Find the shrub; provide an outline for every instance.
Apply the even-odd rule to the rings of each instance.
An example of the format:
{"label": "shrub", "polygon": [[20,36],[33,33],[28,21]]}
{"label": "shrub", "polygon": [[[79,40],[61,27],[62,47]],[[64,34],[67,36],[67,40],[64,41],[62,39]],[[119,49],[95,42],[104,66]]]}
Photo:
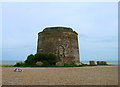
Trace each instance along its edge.
{"label": "shrub", "polygon": [[35,62],[43,60],[45,60],[47,53],[46,55],[42,53],[36,53],[34,57],[35,57]]}
{"label": "shrub", "polygon": [[25,60],[25,63],[29,64],[34,65],[36,61],[35,60],[35,56],[32,54],[30,54],[27,58],[27,60]]}
{"label": "shrub", "polygon": [[40,66],[46,67],[47,66],[51,66],[49,62],[45,61],[41,61],[44,63]]}
{"label": "shrub", "polygon": [[23,63],[17,63],[13,66],[18,67],[26,65]]}
{"label": "shrub", "polygon": [[20,66],[20,63],[17,63],[13,66]]}
{"label": "shrub", "polygon": [[50,54],[47,55],[46,61],[51,65],[56,65],[57,61],[56,56],[55,55],[50,53]]}
{"label": "shrub", "polygon": [[38,62],[36,61],[41,61],[45,67],[45,65],[55,65],[57,61],[56,60],[56,56],[55,55],[50,53],[51,54],[43,53],[36,53],[35,56],[35,61]]}
{"label": "shrub", "polygon": [[[28,67],[41,66],[54,66],[55,65],[57,61],[56,60],[56,55],[49,53],[50,54],[44,53],[36,53],[35,55],[31,54],[29,55],[25,61],[25,63],[23,64],[18,63],[13,66],[24,66]],[[35,63],[39,61],[40,61],[44,64],[40,65],[38,65]]]}

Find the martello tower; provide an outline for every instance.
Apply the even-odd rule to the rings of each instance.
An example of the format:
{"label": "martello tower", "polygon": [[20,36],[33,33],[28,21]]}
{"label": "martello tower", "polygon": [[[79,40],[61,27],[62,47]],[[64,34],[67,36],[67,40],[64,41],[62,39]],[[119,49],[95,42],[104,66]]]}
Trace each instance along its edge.
{"label": "martello tower", "polygon": [[38,37],[37,52],[44,53],[52,53],[56,55],[59,62],[67,63],[68,64],[75,63],[79,63],[79,54],[78,39],[78,35],[74,30],[73,32],[72,28],[64,27],[48,27],[46,28],[41,32],[38,33]]}

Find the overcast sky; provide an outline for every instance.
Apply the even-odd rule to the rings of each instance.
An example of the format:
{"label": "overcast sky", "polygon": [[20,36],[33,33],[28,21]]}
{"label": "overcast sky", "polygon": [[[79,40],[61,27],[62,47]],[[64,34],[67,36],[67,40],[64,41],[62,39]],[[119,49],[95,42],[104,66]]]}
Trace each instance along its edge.
{"label": "overcast sky", "polygon": [[51,2],[41,2],[33,3],[27,2],[21,3],[17,3],[13,2],[15,3],[3,3],[2,6],[2,35],[3,41],[2,39],[3,44],[2,49],[2,56],[3,60],[25,60],[28,55],[31,54],[35,54],[37,50],[37,41],[38,35],[37,37],[38,32],[42,31],[44,28],[52,26],[58,26],[71,27],[74,31],[78,32],[79,45],[80,51],[80,59],[81,61],[88,60],[106,60],[104,61],[111,60],[117,60],[118,56],[118,22],[118,17],[117,19],[118,13],[118,3],[110,2],[84,2],[86,3],[81,2],[77,2],[75,3],[71,2],[67,3],[63,2],[59,3]]}

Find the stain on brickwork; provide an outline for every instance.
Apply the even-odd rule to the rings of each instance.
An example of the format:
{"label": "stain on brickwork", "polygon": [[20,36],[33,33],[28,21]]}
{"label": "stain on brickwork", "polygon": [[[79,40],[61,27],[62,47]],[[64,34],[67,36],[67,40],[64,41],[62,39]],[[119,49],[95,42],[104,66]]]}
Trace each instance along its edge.
{"label": "stain on brickwork", "polygon": [[73,32],[72,28],[62,27],[49,27],[47,28],[46,28],[41,32],[38,33],[38,37],[37,52],[44,53],[52,53],[56,55],[58,60],[58,61],[69,64],[73,63],[77,63],[80,62],[79,58],[79,54],[78,39],[78,35],[74,30]]}

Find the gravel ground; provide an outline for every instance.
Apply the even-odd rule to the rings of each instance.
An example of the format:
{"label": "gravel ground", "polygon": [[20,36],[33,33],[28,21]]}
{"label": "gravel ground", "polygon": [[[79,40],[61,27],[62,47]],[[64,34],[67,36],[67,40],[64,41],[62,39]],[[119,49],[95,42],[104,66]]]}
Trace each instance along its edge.
{"label": "gravel ground", "polygon": [[117,85],[118,83],[118,67],[116,66],[92,66],[87,67],[80,67],[62,68],[19,68],[24,70],[22,71],[24,72],[14,72],[15,67],[7,68],[8,67],[3,67],[2,70],[2,85]]}

